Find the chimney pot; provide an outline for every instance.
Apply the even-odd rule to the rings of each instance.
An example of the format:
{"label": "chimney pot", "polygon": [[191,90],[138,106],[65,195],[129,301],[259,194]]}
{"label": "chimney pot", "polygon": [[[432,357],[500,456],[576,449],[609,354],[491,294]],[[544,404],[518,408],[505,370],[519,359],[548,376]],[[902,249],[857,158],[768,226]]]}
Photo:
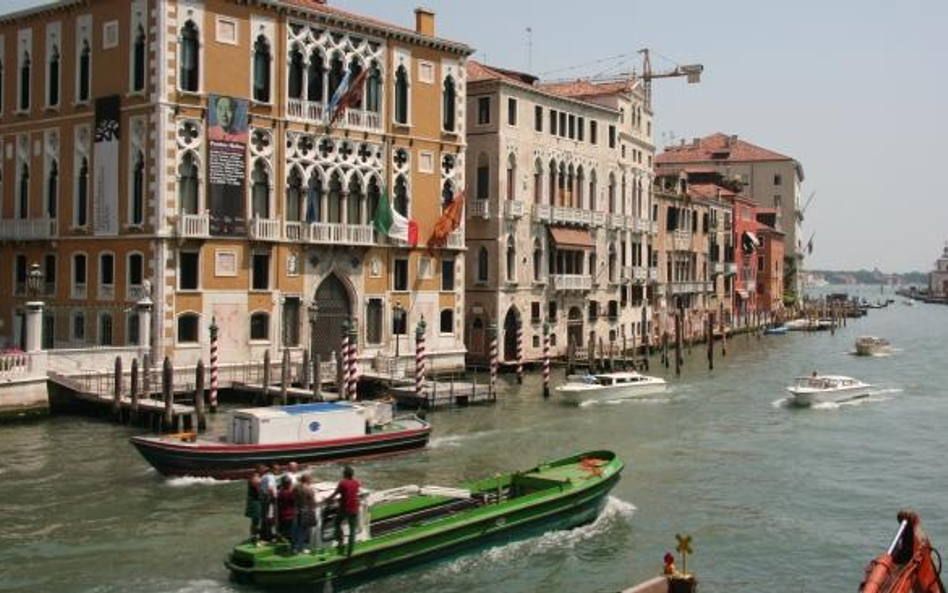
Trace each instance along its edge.
{"label": "chimney pot", "polygon": [[434,38],[435,32],[435,14],[433,10],[419,6],[415,11],[416,20],[415,22],[416,26],[415,27],[416,33]]}

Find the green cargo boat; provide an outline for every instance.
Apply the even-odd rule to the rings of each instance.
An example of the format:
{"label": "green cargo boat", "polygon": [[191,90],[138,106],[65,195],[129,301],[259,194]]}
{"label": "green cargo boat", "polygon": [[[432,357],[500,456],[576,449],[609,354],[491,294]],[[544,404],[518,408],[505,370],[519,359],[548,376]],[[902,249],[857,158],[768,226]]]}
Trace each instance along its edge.
{"label": "green cargo boat", "polygon": [[[595,521],[605,504],[607,495],[618,481],[624,465],[613,452],[592,451],[539,465],[526,471],[492,477],[464,485],[460,488],[408,487],[372,493],[363,504],[361,531],[351,556],[340,554],[331,540],[309,553],[291,554],[288,544],[256,545],[249,541],[236,546],[224,561],[236,581],[268,587],[308,584],[330,584],[335,587],[343,587],[492,543],[505,542],[548,531],[572,528]],[[332,518],[324,515],[316,538],[331,532]]]}

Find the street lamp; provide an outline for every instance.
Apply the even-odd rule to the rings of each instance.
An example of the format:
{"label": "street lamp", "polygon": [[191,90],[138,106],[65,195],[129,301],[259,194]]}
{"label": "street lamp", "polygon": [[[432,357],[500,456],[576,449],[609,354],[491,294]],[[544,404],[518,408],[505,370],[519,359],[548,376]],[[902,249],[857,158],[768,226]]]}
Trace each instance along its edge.
{"label": "street lamp", "polygon": [[393,304],[393,325],[394,335],[396,342],[396,350],[395,354],[396,360],[399,358],[400,350],[400,336],[404,329],[404,325],[402,315],[404,311],[402,304],[398,301]]}
{"label": "street lamp", "polygon": [[43,279],[43,275],[40,264],[35,261],[30,267],[27,276],[27,285],[28,295],[31,301],[35,301],[40,293],[42,288]]}

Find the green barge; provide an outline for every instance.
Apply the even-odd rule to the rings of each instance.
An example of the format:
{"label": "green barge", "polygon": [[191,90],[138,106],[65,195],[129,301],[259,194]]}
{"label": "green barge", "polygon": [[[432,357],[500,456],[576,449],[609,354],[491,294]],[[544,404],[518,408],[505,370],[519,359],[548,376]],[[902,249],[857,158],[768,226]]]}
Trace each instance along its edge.
{"label": "green barge", "polygon": [[[594,521],[603,509],[608,494],[618,481],[625,464],[611,451],[592,451],[541,464],[525,471],[495,476],[464,485],[459,489],[409,487],[371,494],[363,507],[360,534],[351,556],[339,553],[331,540],[308,553],[292,554],[288,544],[269,544],[261,546],[248,542],[237,545],[224,560],[235,581],[266,587],[276,587],[305,584],[330,584],[335,587],[343,587],[492,543],[502,543],[548,531],[574,528]],[[322,541],[322,525],[316,539]]]}

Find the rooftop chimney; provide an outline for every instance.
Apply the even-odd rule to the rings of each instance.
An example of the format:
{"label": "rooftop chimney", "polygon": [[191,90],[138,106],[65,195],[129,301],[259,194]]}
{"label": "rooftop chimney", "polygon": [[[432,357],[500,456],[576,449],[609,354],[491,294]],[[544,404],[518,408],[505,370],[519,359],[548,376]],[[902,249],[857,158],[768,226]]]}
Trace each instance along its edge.
{"label": "rooftop chimney", "polygon": [[431,9],[420,7],[415,9],[416,21],[415,29],[417,34],[434,37],[435,32],[435,14]]}

